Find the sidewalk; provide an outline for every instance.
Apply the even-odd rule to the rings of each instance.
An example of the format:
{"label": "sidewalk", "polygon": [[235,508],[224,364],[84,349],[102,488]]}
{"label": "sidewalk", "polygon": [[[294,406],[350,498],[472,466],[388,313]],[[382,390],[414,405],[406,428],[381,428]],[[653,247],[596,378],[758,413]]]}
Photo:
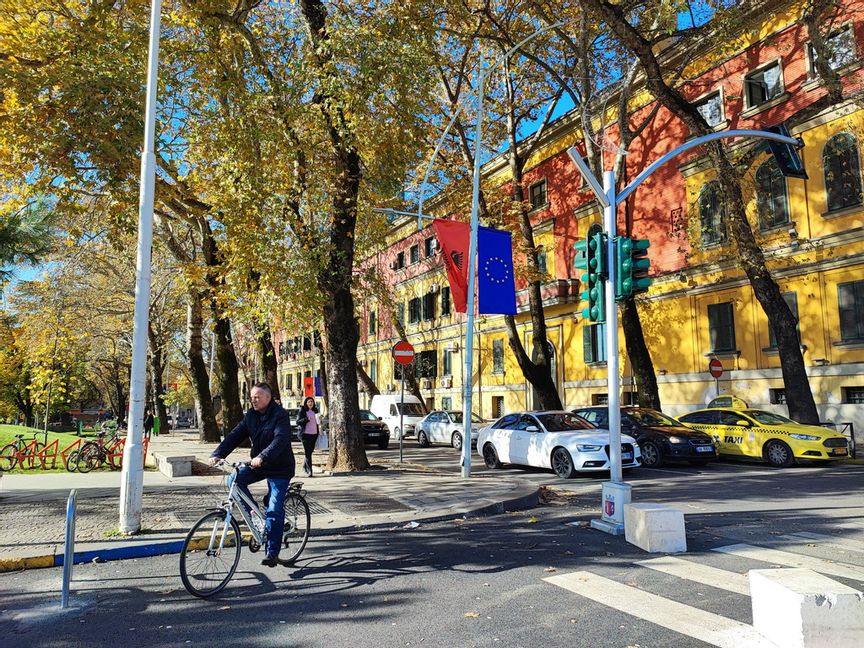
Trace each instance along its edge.
{"label": "sidewalk", "polygon": [[[179,552],[187,530],[207,509],[218,506],[225,496],[224,472],[203,465],[215,445],[198,443],[196,434],[176,432],[151,439],[150,451],[172,455],[194,455],[198,460],[194,476],[171,479],[154,470],[145,471],[142,533],[129,537],[117,533],[121,474],[117,472],[5,475],[0,483],[0,571],[62,565],[66,502],[70,489],[77,489],[75,562],[118,559]],[[316,453],[314,477],[297,476],[294,481],[303,481],[312,515],[311,535],[335,534],[373,528],[398,528],[405,525],[460,517],[480,516],[536,506],[539,496],[538,486],[511,476],[473,476],[468,480],[406,464],[375,463],[370,470],[360,473],[330,475],[323,472],[325,453]],[[302,447],[294,443],[298,466],[302,466]],[[262,482],[251,489],[259,497],[267,489]],[[241,448],[231,456],[243,457]]]}

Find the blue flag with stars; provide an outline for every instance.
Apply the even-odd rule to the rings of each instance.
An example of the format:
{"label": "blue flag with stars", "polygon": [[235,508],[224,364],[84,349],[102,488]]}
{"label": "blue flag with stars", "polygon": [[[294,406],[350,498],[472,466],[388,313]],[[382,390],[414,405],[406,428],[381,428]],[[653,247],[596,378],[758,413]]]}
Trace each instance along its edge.
{"label": "blue flag with stars", "polygon": [[510,232],[480,226],[478,232],[477,255],[478,294],[479,314],[516,314],[516,303],[512,245],[512,237]]}

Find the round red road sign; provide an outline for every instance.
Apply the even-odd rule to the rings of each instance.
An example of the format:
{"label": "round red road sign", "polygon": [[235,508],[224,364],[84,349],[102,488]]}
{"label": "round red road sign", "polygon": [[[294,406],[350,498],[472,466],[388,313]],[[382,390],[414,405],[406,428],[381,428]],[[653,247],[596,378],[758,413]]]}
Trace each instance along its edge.
{"label": "round red road sign", "polygon": [[713,378],[718,378],[722,377],[723,372],[723,366],[720,360],[715,358],[710,360],[709,365],[709,372]]}
{"label": "round red road sign", "polygon": [[412,364],[415,354],[413,346],[408,341],[400,341],[393,346],[392,355],[395,361],[400,364],[405,365]]}

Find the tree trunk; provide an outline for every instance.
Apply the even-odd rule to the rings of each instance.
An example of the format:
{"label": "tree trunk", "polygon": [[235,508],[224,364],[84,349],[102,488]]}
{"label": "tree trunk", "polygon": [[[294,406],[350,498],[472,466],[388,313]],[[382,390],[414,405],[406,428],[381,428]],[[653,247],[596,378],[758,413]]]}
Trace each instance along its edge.
{"label": "tree trunk", "polygon": [[621,321],[626,343],[627,351],[636,385],[639,406],[653,409],[661,410],[661,402],[652,359],[646,344],[635,298],[631,296],[620,303],[621,309]]}
{"label": "tree trunk", "polygon": [[[741,188],[741,175],[730,160],[723,145],[716,141],[705,146],[723,192],[729,230],[738,252],[738,260],[775,334],[788,405],[789,416],[797,421],[814,424],[820,421],[807,374],[796,328],[797,324],[766,264],[763,252],[757,243],[746,214]],[[590,8],[607,23],[616,36],[639,60],[645,74],[647,87],[655,98],[686,125],[695,137],[707,134],[712,131],[694,105],[686,100],[678,91],[667,83],[651,43],[629,23],[623,9],[602,0],[584,0],[585,6]]]}
{"label": "tree trunk", "polygon": [[159,341],[151,322],[148,328],[148,336],[150,345],[151,357],[151,381],[156,415],[159,419],[159,431],[167,434],[170,430],[168,419],[167,408],[162,397],[162,388],[164,376],[164,347]]}
{"label": "tree trunk", "polygon": [[281,402],[280,393],[278,383],[278,368],[276,356],[269,325],[265,324],[256,324],[258,349],[261,360],[261,365],[264,381],[270,385],[274,399]]}
{"label": "tree trunk", "polygon": [[372,380],[359,361],[357,363],[357,371],[359,380],[366,392],[371,396],[380,395],[380,391]]}
{"label": "tree trunk", "polygon": [[[319,380],[321,385],[322,397],[325,406],[329,409],[329,404],[327,380],[327,374],[326,357],[323,346],[320,341],[315,345],[319,360]],[[359,395],[358,397],[358,404],[359,402]]]}
{"label": "tree trunk", "polygon": [[187,353],[192,381],[196,394],[196,411],[200,426],[199,440],[206,442],[219,442],[221,438],[218,426],[213,411],[209,377],[203,355],[202,333],[203,325],[203,318],[201,302],[201,296],[194,290],[190,292],[187,308]]}

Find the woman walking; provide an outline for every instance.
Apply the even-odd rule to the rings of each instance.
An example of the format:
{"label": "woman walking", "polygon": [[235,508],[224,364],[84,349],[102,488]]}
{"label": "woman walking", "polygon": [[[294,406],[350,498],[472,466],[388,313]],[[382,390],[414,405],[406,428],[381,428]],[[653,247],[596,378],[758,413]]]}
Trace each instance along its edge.
{"label": "woman walking", "polygon": [[304,402],[299,411],[296,419],[305,453],[304,470],[308,477],[312,477],[312,456],[319,433],[320,426],[320,422],[314,398],[308,396]]}

